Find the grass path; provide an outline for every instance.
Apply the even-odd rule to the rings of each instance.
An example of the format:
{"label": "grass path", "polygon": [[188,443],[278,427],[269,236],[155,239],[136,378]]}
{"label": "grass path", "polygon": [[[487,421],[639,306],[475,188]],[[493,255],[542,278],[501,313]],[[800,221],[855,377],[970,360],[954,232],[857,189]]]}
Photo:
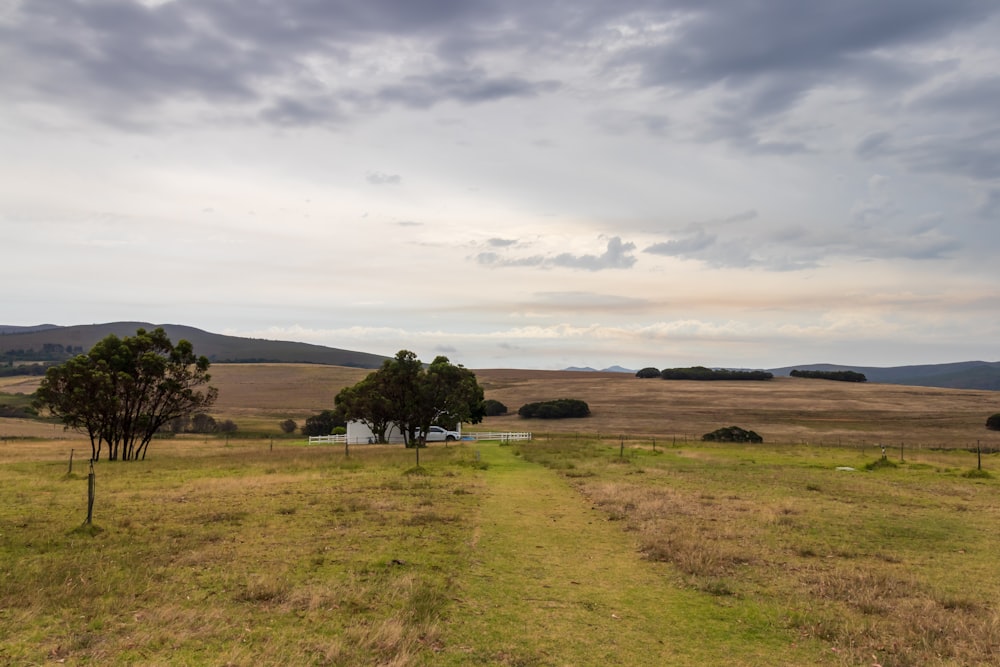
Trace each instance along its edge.
{"label": "grass path", "polygon": [[432,664],[547,665],[725,665],[832,664],[815,644],[796,645],[787,631],[755,612],[754,606],[677,587],[663,565],[642,560],[631,537],[594,508],[557,473],[518,458],[510,448],[482,444],[481,456],[490,466],[484,475],[487,485],[471,551],[472,562],[459,586],[462,593],[446,621],[445,648]]}

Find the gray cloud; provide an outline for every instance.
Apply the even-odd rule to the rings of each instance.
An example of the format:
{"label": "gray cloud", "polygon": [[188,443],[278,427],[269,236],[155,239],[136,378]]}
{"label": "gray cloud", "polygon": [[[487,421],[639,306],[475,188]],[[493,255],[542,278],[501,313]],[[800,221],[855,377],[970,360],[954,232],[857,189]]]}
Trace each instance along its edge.
{"label": "gray cloud", "polygon": [[697,233],[682,238],[654,244],[644,249],[643,252],[658,255],[680,257],[689,257],[696,256],[716,243],[718,239],[715,235],[707,233],[699,229]]}
{"label": "gray cloud", "polygon": [[979,130],[956,124],[923,133],[900,137],[884,131],[877,132],[867,136],[855,148],[855,152],[861,159],[892,158],[911,171],[960,175],[976,181],[992,181],[1000,178],[1000,122],[996,122],[994,126]]}
{"label": "gray cloud", "polygon": [[397,103],[413,108],[426,108],[446,100],[452,100],[470,104],[497,101],[505,98],[532,97],[557,90],[560,85],[555,81],[534,82],[517,77],[491,77],[482,69],[438,71],[430,75],[406,77],[396,84],[384,87],[375,94],[375,98],[383,102]]}
{"label": "gray cloud", "polygon": [[630,252],[636,248],[634,243],[629,242],[623,243],[618,236],[609,239],[606,251],[600,255],[573,255],[569,253],[562,253],[552,259],[552,263],[557,266],[582,269],[590,271],[597,271],[607,269],[624,269],[629,268],[636,262],[636,258]]}
{"label": "gray cloud", "polygon": [[1000,220],[1000,187],[991,189],[984,193],[978,207],[978,212],[981,217],[987,219],[995,219]]}
{"label": "gray cloud", "polygon": [[380,172],[369,172],[366,176],[367,183],[378,186],[385,185],[397,185],[401,183],[401,177],[397,174],[391,174]]}
{"label": "gray cloud", "polygon": [[[831,85],[852,85],[888,98],[939,72],[943,65],[912,57],[913,50],[979,24],[998,10],[994,0],[853,0],[804,6],[797,0],[696,2],[692,0],[556,3],[520,1],[393,0],[268,3],[263,0],[175,0],[150,6],[130,0],[85,3],[72,0],[33,0],[16,4],[0,27],[0,55],[9,65],[0,76],[5,98],[87,108],[94,119],[133,128],[172,120],[149,111],[176,101],[205,105],[222,122],[237,118],[282,126],[341,126],[347,120],[395,106],[422,110],[447,101],[470,106],[555,93],[568,85],[565,81],[522,74],[531,63],[591,63],[575,75],[624,88],[663,90],[679,99],[708,91],[696,140],[723,143],[748,154],[792,156],[815,150],[799,131],[775,123],[815,91]],[[909,107],[915,112],[996,108],[1000,87],[996,75],[979,80],[946,83],[917,98]],[[661,136],[676,126],[660,108],[624,109],[597,113],[598,124],[613,134],[635,129]],[[991,171],[983,157],[968,156],[928,166],[935,169],[974,162],[963,171],[978,174]],[[370,59],[371,49],[382,44],[387,57],[404,48],[399,71]]]}
{"label": "gray cloud", "polygon": [[506,239],[495,237],[487,241],[488,245],[495,247],[509,247],[517,244],[517,240],[513,239]]}
{"label": "gray cloud", "polygon": [[540,255],[536,255],[528,257],[514,258],[503,257],[496,253],[492,252],[484,252],[478,254],[474,259],[480,264],[488,266],[505,267],[540,267],[546,265],[546,258]]}
{"label": "gray cloud", "polygon": [[609,239],[604,253],[600,255],[587,254],[581,255],[574,255],[570,253],[563,253],[553,256],[507,257],[491,251],[479,253],[475,259],[479,264],[498,267],[540,267],[545,268],[558,267],[594,271],[613,269],[626,269],[632,267],[637,260],[632,253],[636,246],[630,242],[622,242],[618,236]]}

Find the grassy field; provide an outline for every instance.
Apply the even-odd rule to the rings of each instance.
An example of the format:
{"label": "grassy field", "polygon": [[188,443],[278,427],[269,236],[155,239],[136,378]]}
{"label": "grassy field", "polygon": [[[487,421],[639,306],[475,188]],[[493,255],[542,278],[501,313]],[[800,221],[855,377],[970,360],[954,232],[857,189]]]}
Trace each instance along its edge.
{"label": "grassy field", "polygon": [[[859,384],[781,377],[767,382],[704,382],[640,380],[630,374],[496,369],[475,370],[486,396],[507,404],[510,415],[486,419],[477,430],[509,430],[554,433],[585,433],[676,441],[697,440],[704,433],[732,424],[761,433],[766,442],[856,445],[899,447],[975,447],[978,440],[983,447],[1000,448],[1000,433],[984,429],[987,416],[1000,411],[1000,393],[980,390],[958,390],[865,383]],[[220,398],[211,413],[218,419],[232,419],[243,432],[279,435],[279,422],[291,418],[302,424],[308,416],[332,407],[337,391],[362,379],[370,370],[303,364],[216,364],[211,370]],[[593,416],[582,420],[524,420],[515,415],[518,408],[527,402],[573,397],[588,402]],[[38,386],[38,378],[0,378],[0,393],[30,393]],[[0,419],[0,436],[39,435],[20,431],[25,426]]]}
{"label": "grassy field", "polygon": [[[587,399],[594,416],[566,422],[529,422],[512,416],[489,419],[478,429],[535,431],[536,440],[517,446],[469,442],[426,449],[416,470],[412,451],[397,447],[307,447],[301,439],[180,437],[153,442],[146,462],[97,464],[94,524],[86,527],[87,443],[50,424],[0,419],[0,606],[0,664],[155,665],[607,665],[991,665],[1000,663],[999,501],[1000,454],[984,454],[982,476],[970,444],[997,449],[1000,440],[982,425],[1000,404],[997,393],[785,379],[764,383],[677,383],[607,374],[477,370],[487,394],[514,409],[529,401],[563,397]],[[214,366],[221,401],[212,414],[277,434],[277,422],[328,408],[337,389],[364,376],[365,371],[314,366]],[[732,423],[761,432],[765,445],[735,446],[696,442],[698,434]],[[67,472],[70,449],[78,456],[73,472]],[[889,444],[885,462],[875,442]]]}

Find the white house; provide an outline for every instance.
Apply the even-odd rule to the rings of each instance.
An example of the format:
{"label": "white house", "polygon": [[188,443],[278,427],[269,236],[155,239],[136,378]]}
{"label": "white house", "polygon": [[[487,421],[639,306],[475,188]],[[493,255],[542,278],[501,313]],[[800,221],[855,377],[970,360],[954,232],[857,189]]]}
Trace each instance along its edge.
{"label": "white house", "polygon": [[[359,421],[348,421],[346,429],[347,444],[374,444],[376,439],[373,433],[367,425]],[[443,442],[462,439],[460,423],[455,431],[451,431],[433,425],[427,435],[427,442]],[[404,442],[403,435],[391,424],[386,434],[389,443],[400,444]]]}

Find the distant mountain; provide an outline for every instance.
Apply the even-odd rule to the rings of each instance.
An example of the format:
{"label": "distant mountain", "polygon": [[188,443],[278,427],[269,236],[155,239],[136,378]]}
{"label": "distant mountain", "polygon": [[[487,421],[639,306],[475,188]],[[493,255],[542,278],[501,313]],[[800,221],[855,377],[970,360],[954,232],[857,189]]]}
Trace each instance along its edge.
{"label": "distant mountain", "polygon": [[968,361],[941,364],[888,367],[870,367],[829,364],[810,364],[769,369],[775,376],[788,376],[792,370],[844,371],[849,370],[863,373],[870,382],[905,385],[948,388],[1000,390],[1000,362]]}
{"label": "distant mountain", "polygon": [[59,328],[59,325],[49,324],[41,324],[43,325],[27,326],[0,325],[0,335],[23,333],[30,333],[38,331],[42,331],[50,329]]}
{"label": "distant mountain", "polygon": [[616,365],[599,370],[591,367],[569,367],[562,369],[565,371],[594,372],[604,372],[627,373],[634,374],[636,370],[629,369]]}
{"label": "distant mountain", "polygon": [[[161,326],[174,343],[183,338],[192,343],[195,353],[206,356],[215,363],[266,362],[291,363],[311,363],[363,368],[378,368],[387,357],[373,354],[304,343],[237,337],[211,333],[189,326],[166,324],[160,325],[138,322],[115,322],[115,323],[69,326],[42,325],[35,327],[13,327],[0,325],[0,356],[12,351],[22,351],[18,358],[30,360],[25,351],[42,352],[46,347],[59,346],[68,349],[87,351],[97,342],[111,334],[121,337],[134,335],[139,327],[150,331]],[[40,353],[38,359],[46,359]]]}

